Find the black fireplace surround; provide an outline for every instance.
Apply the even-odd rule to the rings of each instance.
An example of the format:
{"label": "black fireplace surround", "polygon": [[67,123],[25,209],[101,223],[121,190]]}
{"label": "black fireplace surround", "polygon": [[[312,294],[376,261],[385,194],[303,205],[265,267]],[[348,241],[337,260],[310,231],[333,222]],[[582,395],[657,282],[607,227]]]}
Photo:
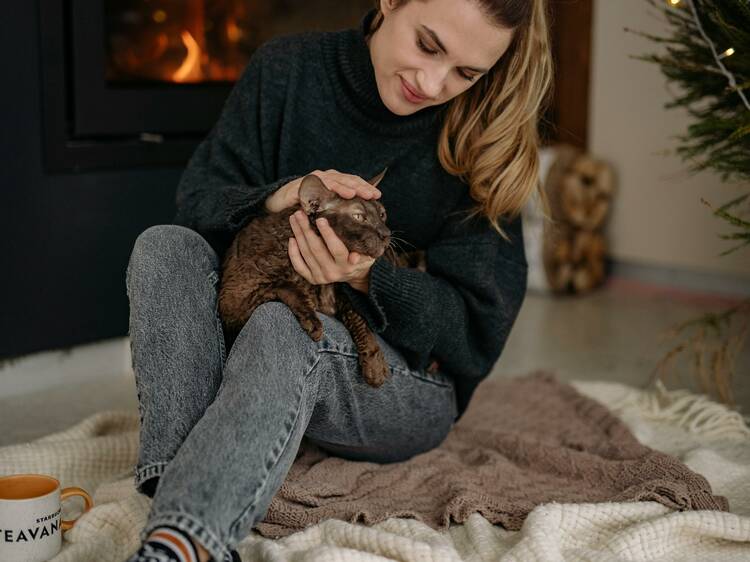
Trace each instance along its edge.
{"label": "black fireplace surround", "polygon": [[99,168],[123,168],[183,165],[216,121],[225,100],[253,52],[267,40],[278,35],[313,30],[333,30],[357,26],[363,14],[373,5],[372,0],[247,0],[38,0],[43,124],[44,167],[47,172],[82,171]]}
{"label": "black fireplace surround", "polygon": [[233,82],[217,82],[194,84],[155,84],[126,87],[112,87],[105,81],[104,8],[103,0],[39,0],[43,124],[44,164],[47,171],[81,171],[89,169],[183,164],[217,118]]}

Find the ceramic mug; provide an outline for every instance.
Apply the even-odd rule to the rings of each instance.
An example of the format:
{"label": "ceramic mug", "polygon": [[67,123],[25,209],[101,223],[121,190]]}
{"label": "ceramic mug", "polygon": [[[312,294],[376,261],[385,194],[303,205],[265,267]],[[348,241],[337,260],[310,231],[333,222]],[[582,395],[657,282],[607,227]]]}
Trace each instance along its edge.
{"label": "ceramic mug", "polygon": [[0,478],[0,559],[4,562],[44,562],[58,554],[62,546],[62,532],[71,528],[76,520],[61,520],[61,501],[71,496],[78,495],[83,496],[85,503],[84,513],[93,507],[93,501],[87,492],[78,487],[70,487],[62,489],[59,481],[51,476],[40,474],[17,474]]}

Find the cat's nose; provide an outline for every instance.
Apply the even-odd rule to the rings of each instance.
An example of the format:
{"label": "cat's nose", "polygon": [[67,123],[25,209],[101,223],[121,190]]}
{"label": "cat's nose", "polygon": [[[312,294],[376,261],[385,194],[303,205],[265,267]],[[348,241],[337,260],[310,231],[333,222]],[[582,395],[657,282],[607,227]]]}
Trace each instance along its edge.
{"label": "cat's nose", "polygon": [[381,239],[382,240],[386,240],[390,237],[391,233],[391,231],[387,228],[383,229],[378,229],[378,234]]}

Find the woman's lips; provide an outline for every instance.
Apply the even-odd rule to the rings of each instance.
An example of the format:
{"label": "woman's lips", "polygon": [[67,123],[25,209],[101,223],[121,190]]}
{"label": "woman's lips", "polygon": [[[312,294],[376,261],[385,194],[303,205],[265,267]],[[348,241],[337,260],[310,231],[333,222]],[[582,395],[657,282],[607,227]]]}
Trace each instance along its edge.
{"label": "woman's lips", "polygon": [[405,80],[401,77],[402,89],[405,98],[409,101],[413,103],[419,103],[423,102],[426,98],[419,96],[412,91]]}

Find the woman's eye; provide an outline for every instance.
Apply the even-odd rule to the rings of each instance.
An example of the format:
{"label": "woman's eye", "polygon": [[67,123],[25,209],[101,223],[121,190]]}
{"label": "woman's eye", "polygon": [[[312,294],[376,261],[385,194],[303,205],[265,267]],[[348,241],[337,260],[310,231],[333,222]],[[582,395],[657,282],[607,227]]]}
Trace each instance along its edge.
{"label": "woman's eye", "polygon": [[421,39],[422,38],[418,38],[418,44],[421,50],[429,54],[433,55],[438,54],[438,51],[431,50],[427,48]]}
{"label": "woman's eye", "polygon": [[[418,38],[418,45],[421,50],[426,53],[431,55],[435,55],[439,54],[438,51],[428,49],[421,39],[422,38]],[[470,82],[474,80],[475,76],[468,75],[461,71],[457,72],[461,77]]]}

